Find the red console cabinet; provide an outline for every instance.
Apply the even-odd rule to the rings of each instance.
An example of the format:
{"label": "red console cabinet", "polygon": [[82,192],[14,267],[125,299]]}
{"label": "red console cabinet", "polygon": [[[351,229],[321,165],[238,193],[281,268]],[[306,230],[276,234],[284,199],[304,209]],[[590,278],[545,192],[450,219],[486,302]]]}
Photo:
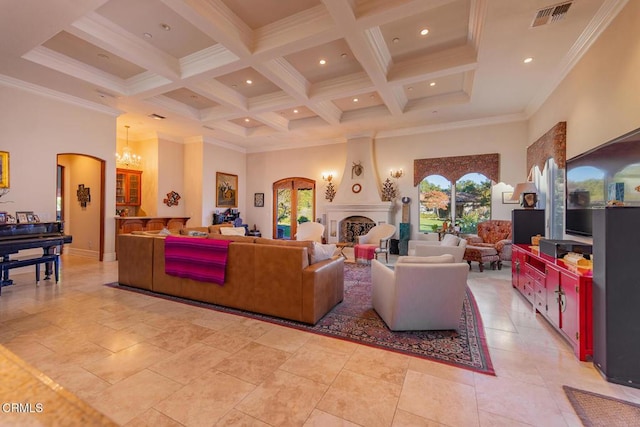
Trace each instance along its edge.
{"label": "red console cabinet", "polygon": [[562,261],[534,251],[527,245],[518,244],[513,246],[512,265],[512,284],[535,308],[572,346],[575,354],[582,361],[593,355],[592,300],[592,275],[591,270],[577,268]]}

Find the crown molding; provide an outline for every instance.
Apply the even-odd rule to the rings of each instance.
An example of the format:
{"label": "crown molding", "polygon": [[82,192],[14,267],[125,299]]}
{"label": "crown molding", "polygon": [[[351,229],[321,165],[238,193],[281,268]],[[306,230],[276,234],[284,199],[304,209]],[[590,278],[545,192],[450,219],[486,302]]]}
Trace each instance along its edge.
{"label": "crown molding", "polygon": [[529,118],[536,112],[567,76],[608,26],[629,1],[627,0],[605,0],[593,18],[560,63],[557,73],[546,81],[549,82],[546,88],[541,88],[526,108],[526,112]]}
{"label": "crown molding", "polygon": [[53,90],[45,87],[30,83],[4,75],[0,74],[0,84],[20,89],[52,99],[83,108],[88,109],[116,117],[122,114],[124,112],[101,104]]}

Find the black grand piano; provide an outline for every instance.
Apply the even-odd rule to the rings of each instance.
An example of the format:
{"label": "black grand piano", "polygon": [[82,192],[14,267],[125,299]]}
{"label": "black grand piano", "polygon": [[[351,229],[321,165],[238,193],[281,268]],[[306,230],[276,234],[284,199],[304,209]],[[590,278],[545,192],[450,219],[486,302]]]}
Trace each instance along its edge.
{"label": "black grand piano", "polygon": [[[12,285],[13,281],[9,279],[9,268],[27,265],[34,265],[42,262],[46,264],[45,273],[45,279],[49,279],[51,274],[51,267],[52,263],[47,255],[53,256],[56,252],[56,248],[61,247],[63,244],[72,242],[72,236],[64,234],[63,226],[63,222],[43,222],[39,223],[24,223],[0,224],[0,264],[2,267],[2,277],[0,277],[0,286]],[[17,254],[20,250],[42,248],[43,252],[41,257],[35,257],[29,260],[21,260],[21,263],[14,262],[10,256]]]}

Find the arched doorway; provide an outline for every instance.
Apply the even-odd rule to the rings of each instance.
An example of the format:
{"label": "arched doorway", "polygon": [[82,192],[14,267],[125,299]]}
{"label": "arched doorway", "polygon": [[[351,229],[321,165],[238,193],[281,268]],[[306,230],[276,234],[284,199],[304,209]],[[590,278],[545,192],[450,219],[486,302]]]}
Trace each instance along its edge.
{"label": "arched doorway", "polygon": [[315,181],[310,179],[298,177],[293,177],[280,180],[273,184],[274,215],[273,232],[274,239],[294,239],[297,232],[297,226],[299,222],[314,221],[315,217]]}
{"label": "arched doorway", "polygon": [[[96,157],[74,153],[58,153],[57,161],[56,215],[57,219],[64,222],[65,233],[73,236],[73,241],[68,253],[95,258],[103,262],[104,252],[105,190],[105,161]],[[89,195],[90,200],[79,195]]]}

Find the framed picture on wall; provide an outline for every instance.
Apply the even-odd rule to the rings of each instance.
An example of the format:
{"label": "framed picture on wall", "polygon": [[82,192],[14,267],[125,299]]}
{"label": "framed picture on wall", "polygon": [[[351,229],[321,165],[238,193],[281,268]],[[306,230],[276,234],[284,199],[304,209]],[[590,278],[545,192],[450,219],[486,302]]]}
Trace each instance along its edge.
{"label": "framed picture on wall", "polygon": [[0,151],[0,188],[9,188],[9,153],[4,151]]}
{"label": "framed picture on wall", "polygon": [[502,192],[502,203],[505,204],[517,204],[520,202],[517,200],[511,200],[511,198],[513,194],[513,192]]}
{"label": "framed picture on wall", "polygon": [[221,172],[216,172],[216,206],[220,207],[237,208],[238,175]]}
{"label": "framed picture on wall", "polygon": [[254,196],[254,206],[257,207],[264,207],[264,193],[255,193]]}
{"label": "framed picture on wall", "polygon": [[0,212],[0,224],[4,224],[7,223],[7,218],[8,220],[7,213],[8,212]]}

